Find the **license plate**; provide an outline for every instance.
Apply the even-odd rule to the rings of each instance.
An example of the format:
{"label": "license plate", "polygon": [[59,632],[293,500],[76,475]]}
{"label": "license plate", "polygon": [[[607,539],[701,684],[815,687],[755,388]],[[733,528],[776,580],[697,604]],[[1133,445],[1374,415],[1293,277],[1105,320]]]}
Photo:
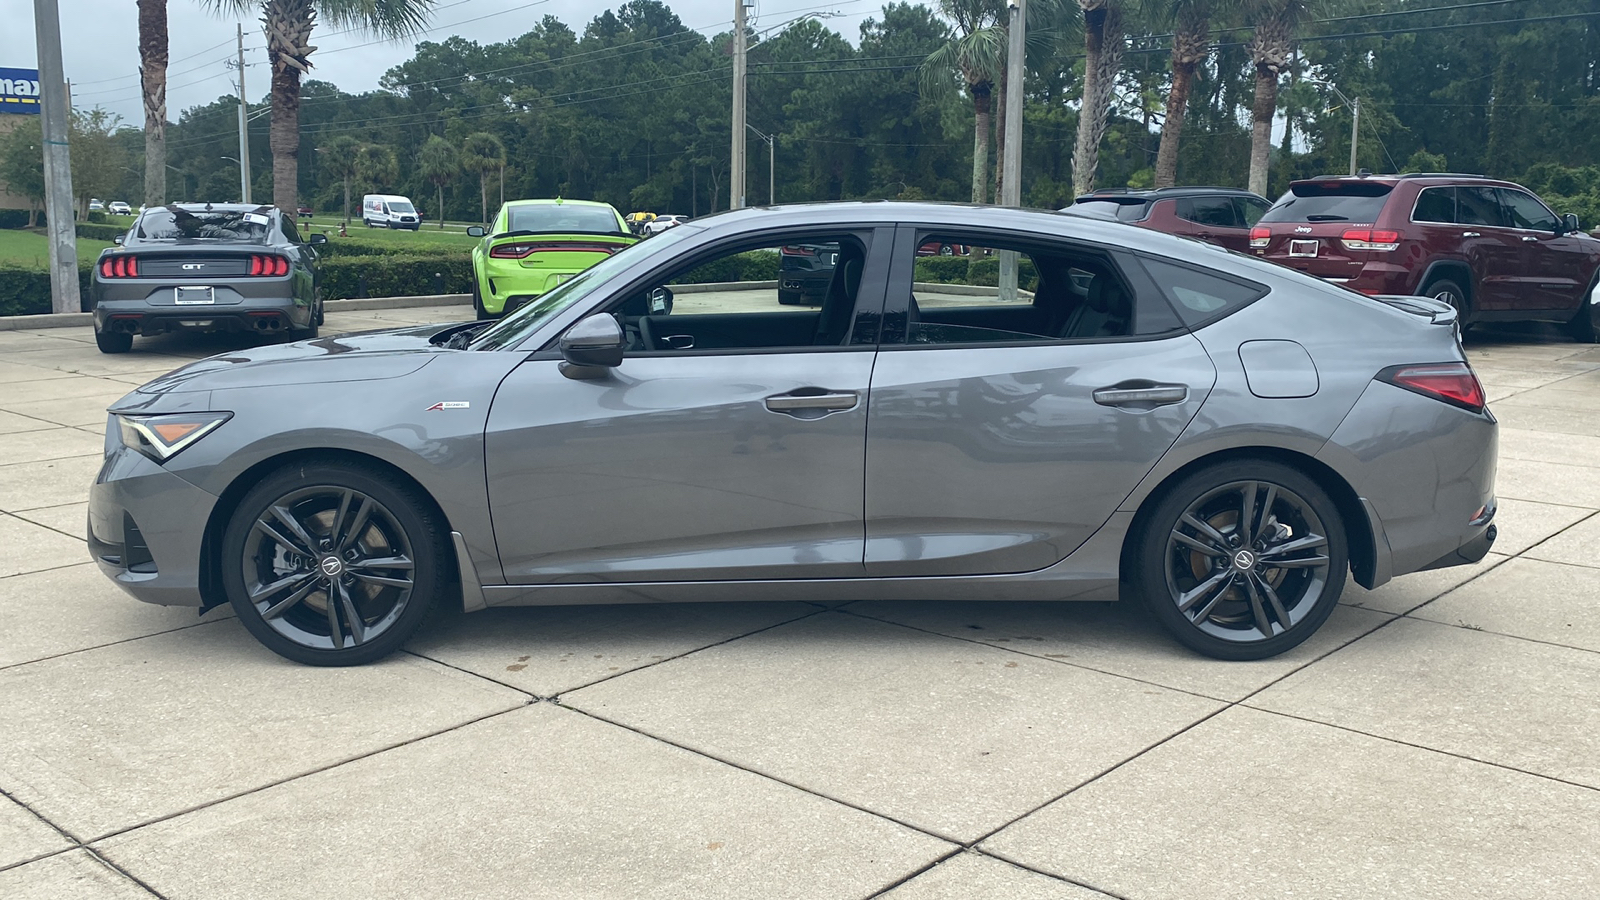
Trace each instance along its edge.
{"label": "license plate", "polygon": [[1320,242],[1316,240],[1291,240],[1289,244],[1289,257],[1317,257]]}
{"label": "license plate", "polygon": [[175,288],[175,305],[209,305],[214,303],[214,288],[210,286],[180,286]]}

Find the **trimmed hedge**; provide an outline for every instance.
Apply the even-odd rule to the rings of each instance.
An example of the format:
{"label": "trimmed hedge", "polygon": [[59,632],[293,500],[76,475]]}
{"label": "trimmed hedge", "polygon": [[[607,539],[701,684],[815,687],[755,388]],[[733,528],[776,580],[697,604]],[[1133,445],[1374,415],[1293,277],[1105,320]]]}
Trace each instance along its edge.
{"label": "trimmed hedge", "polygon": [[914,262],[914,280],[919,282],[940,283],[966,283],[968,268],[968,261],[966,257],[950,256],[952,257],[919,257]]}
{"label": "trimmed hedge", "polygon": [[[47,314],[52,312],[50,277],[49,272],[0,262],[0,316]],[[81,305],[84,310],[88,308],[95,259],[79,259],[79,273]]]}
{"label": "trimmed hedge", "polygon": [[127,233],[128,229],[121,226],[108,224],[78,223],[75,227],[76,237],[105,241],[113,241],[118,237]]}
{"label": "trimmed hedge", "polygon": [[354,256],[323,258],[318,263],[319,292],[323,299],[332,300],[352,298],[471,293],[473,276],[470,256],[460,253],[436,254],[393,254],[378,256]]}
{"label": "trimmed hedge", "polygon": [[[998,286],[1000,262],[997,257],[972,258],[968,264],[965,283],[971,285]],[[1024,255],[1020,260],[1018,274],[1018,286],[1025,290],[1033,290],[1037,284],[1037,272],[1031,260]]]}
{"label": "trimmed hedge", "polygon": [[[28,227],[29,212],[25,210],[13,209],[0,209],[0,228],[7,229],[20,229]],[[42,209],[37,216],[37,224],[44,225],[44,215]]]}
{"label": "trimmed hedge", "polygon": [[779,253],[768,250],[758,250],[736,254],[718,259],[695,268],[672,280],[676,284],[701,284],[749,281],[771,281],[777,279],[780,265]]}

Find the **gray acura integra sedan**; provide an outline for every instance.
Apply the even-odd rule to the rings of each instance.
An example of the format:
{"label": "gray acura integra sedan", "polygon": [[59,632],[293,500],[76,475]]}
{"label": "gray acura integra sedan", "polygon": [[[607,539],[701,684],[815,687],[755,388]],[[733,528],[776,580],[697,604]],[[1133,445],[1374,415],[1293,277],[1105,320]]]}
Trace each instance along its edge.
{"label": "gray acura integra sedan", "polygon": [[[231,602],[244,626],[283,657],[320,666],[365,663],[397,649],[436,607],[823,598],[1138,600],[1184,645],[1227,660],[1269,657],[1304,641],[1330,614],[1349,576],[1371,589],[1402,573],[1479,561],[1494,541],[1496,425],[1462,350],[1452,309],[1424,298],[1368,298],[1298,273],[1201,244],[1123,225],[1048,213],[955,205],[847,203],[746,210],[692,221],[611,257],[499,322],[400,329],[237,351],[194,363],[143,386],[114,405],[90,506],[90,551],[107,575],[141,601],[206,608]],[[837,244],[840,257],[819,309],[780,307],[774,282],[716,283],[726,256]],[[915,249],[932,240],[973,247],[967,286],[922,282]],[[980,287],[1007,256],[1021,274],[1016,291]]]}

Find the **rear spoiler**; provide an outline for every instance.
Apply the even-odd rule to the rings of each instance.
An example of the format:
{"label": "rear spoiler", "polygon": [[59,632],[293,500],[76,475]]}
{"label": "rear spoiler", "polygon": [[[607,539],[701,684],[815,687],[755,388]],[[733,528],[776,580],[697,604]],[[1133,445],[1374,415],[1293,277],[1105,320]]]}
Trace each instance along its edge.
{"label": "rear spoiler", "polygon": [[1402,295],[1375,295],[1370,298],[1393,308],[1429,320],[1431,324],[1455,326],[1458,318],[1458,311],[1448,303],[1429,297]]}

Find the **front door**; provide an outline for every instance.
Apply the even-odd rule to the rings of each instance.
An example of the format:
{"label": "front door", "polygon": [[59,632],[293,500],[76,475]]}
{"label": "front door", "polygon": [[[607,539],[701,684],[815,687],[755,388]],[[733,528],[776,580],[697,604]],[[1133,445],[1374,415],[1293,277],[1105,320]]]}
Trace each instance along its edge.
{"label": "front door", "polygon": [[1500,188],[1499,193],[1523,248],[1523,272],[1518,308],[1528,310],[1569,310],[1576,313],[1580,298],[1589,286],[1590,273],[1589,239],[1575,234],[1558,234],[1559,218],[1533,195],[1519,190]]}
{"label": "front door", "polygon": [[[1215,381],[1215,370],[1201,343],[1181,327],[1152,282],[1131,258],[1099,248],[981,234],[928,233],[903,238],[898,248],[912,247],[932,237],[973,246],[968,285],[952,288],[892,279],[886,315],[886,337],[872,376],[866,471],[867,571],[873,575],[963,575],[1033,571],[1061,561],[1099,528],[1152,468],[1193,418]],[[1020,253],[1017,299],[990,288],[992,296],[976,296],[1003,251]],[[1197,271],[1184,284],[1200,290],[1207,282]],[[897,308],[905,311],[906,325],[897,325]]]}
{"label": "front door", "polygon": [[[560,372],[560,361],[537,354],[502,382],[489,417],[485,446],[490,505],[505,576],[510,584],[672,581],[862,576],[863,480],[869,385],[888,257],[871,230],[778,236],[760,245],[714,248],[684,260],[645,287],[601,303],[596,311],[616,316],[632,341],[623,363],[604,378],[572,379]],[[838,243],[839,263],[818,306],[801,309],[779,305],[774,274],[782,247],[802,243]]]}

